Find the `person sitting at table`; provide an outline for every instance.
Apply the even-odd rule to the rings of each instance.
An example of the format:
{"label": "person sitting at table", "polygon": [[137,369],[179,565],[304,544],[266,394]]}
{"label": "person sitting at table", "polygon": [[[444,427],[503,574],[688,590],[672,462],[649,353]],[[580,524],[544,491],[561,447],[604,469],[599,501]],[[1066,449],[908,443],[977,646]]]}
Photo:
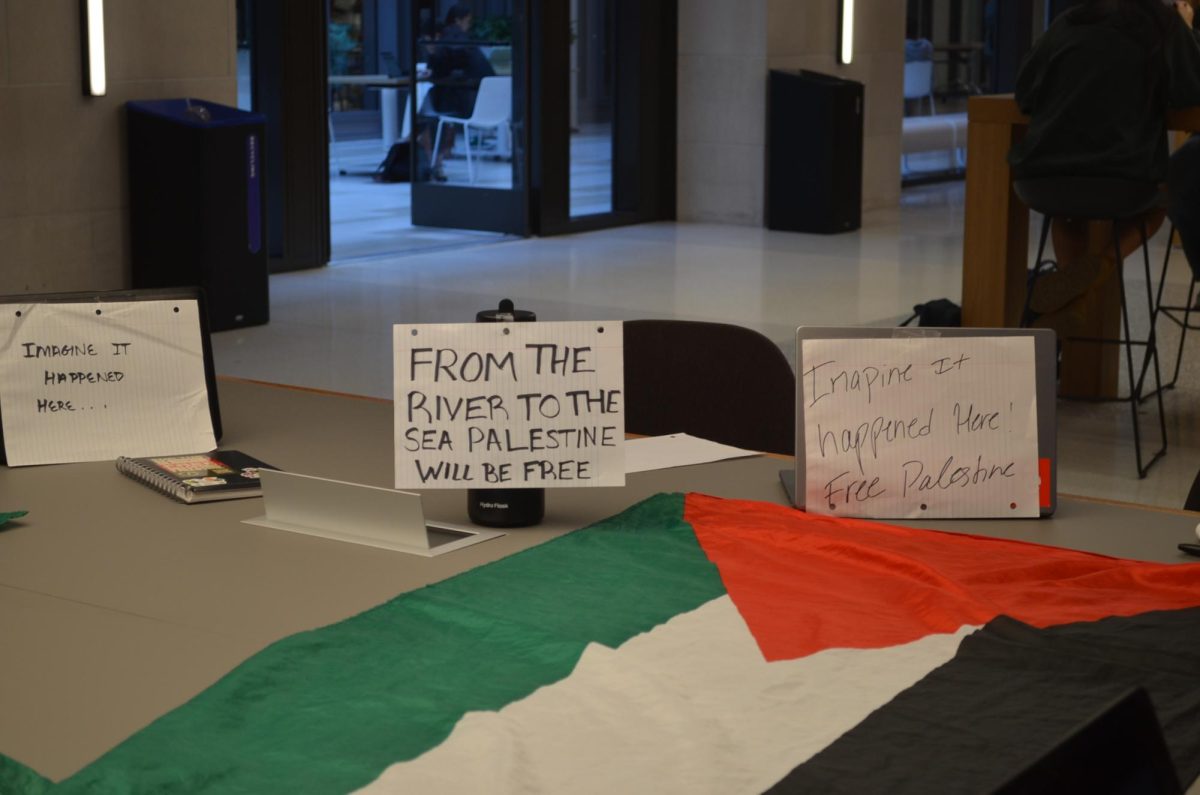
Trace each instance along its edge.
{"label": "person sitting at table", "polygon": [[[495,74],[491,64],[477,45],[471,43],[469,31],[473,22],[473,10],[465,3],[457,3],[449,9],[436,44],[432,48],[429,61],[434,87],[431,93],[432,102],[439,115],[467,118],[471,116],[480,81]],[[444,180],[442,161],[452,149],[455,141],[456,125],[444,125],[439,151],[432,156],[435,179]]]}
{"label": "person sitting at table", "polygon": [[[1154,188],[1168,177],[1166,109],[1200,104],[1200,45],[1191,29],[1191,6],[1184,0],[1176,0],[1176,11],[1157,0],[1089,0],[1059,15],[1026,58],[1018,74],[1015,97],[1020,109],[1031,117],[1026,136],[1008,153],[1014,179],[1054,188],[1055,179],[1094,178]],[[1110,248],[1099,254],[1088,252],[1088,222],[1056,217],[1051,228],[1058,267],[1035,281],[1029,307],[1042,317],[1040,324],[1066,330],[1082,320],[1083,297],[1117,268]],[[1122,257],[1140,246],[1140,224],[1135,220],[1120,227]],[[1145,215],[1148,235],[1156,231],[1166,212],[1156,208]]]}

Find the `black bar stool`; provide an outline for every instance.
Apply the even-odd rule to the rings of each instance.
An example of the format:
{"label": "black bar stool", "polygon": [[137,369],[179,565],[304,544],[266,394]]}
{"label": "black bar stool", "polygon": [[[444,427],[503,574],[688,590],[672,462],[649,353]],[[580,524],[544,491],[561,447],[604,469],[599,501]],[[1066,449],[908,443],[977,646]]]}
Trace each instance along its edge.
{"label": "black bar stool", "polygon": [[[1112,399],[1129,402],[1131,406],[1138,478],[1144,478],[1151,466],[1165,454],[1167,447],[1166,427],[1155,328],[1157,305],[1151,277],[1145,213],[1161,203],[1157,183],[1111,178],[1071,177],[1018,180],[1014,182],[1014,191],[1031,208],[1044,215],[1035,264],[1028,287],[1023,324],[1031,315],[1030,304],[1037,282],[1049,272],[1042,268],[1042,259],[1052,219],[1057,218],[1092,221],[1109,221],[1112,226],[1112,238],[1121,308],[1123,339],[1088,337],[1071,337],[1074,341],[1121,345],[1124,349],[1129,381],[1129,395]],[[1119,224],[1123,221],[1137,222],[1140,227],[1149,320],[1150,324],[1147,339],[1134,341],[1131,334],[1120,244]],[[1139,413],[1147,372],[1152,365],[1155,378],[1155,390],[1147,396],[1156,396],[1162,445],[1143,466]],[[1140,369],[1135,372],[1133,351],[1136,346],[1144,349]]]}
{"label": "black bar stool", "polygon": [[[1194,276],[1189,281],[1189,288],[1185,305],[1163,305],[1163,292],[1171,256],[1172,242],[1175,230],[1174,224],[1171,224],[1156,299],[1156,322],[1158,316],[1163,316],[1181,328],[1181,332],[1172,375],[1169,381],[1161,385],[1162,390],[1173,389],[1178,378],[1188,330],[1200,330],[1200,326],[1191,324],[1191,315],[1195,309],[1196,287],[1197,282]],[[1147,393],[1142,396],[1143,401],[1153,397],[1153,393]]]}

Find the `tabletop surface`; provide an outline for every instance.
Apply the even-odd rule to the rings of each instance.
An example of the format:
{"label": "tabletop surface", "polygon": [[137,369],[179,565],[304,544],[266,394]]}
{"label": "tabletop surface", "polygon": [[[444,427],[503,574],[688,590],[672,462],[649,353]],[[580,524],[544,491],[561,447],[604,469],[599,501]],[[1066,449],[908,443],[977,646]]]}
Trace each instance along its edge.
{"label": "tabletop surface", "polygon": [[[1029,118],[1019,110],[1013,94],[995,94],[991,95],[977,95],[968,97],[968,117],[971,122],[1021,125],[1028,124]],[[1200,131],[1200,105],[1191,107],[1169,110],[1167,114],[1167,126],[1169,130],[1186,131]]]}
{"label": "tabletop surface", "polygon": [[[632,475],[623,488],[548,490],[546,522],[437,558],[426,558],[242,524],[262,512],[261,500],[239,500],[198,505],[179,504],[118,473],[111,462],[0,469],[0,510],[29,509],[28,516],[0,531],[0,633],[5,639],[0,666],[0,751],[56,779],[75,771],[148,722],[196,694],[247,657],[281,637],[344,619],[402,593],[529,547],[611,515],[641,499],[663,491],[697,491],[723,497],[786,502],[778,474],[791,460],[765,456]],[[225,433],[221,446],[246,452],[285,470],[378,486],[392,485],[392,406],[388,402],[222,379],[219,386]],[[1063,496],[1053,519],[922,522],[927,527],[1030,541],[1143,560],[1189,562],[1174,546],[1195,538],[1196,515]],[[424,506],[428,519],[467,522],[464,491],[425,491]]]}

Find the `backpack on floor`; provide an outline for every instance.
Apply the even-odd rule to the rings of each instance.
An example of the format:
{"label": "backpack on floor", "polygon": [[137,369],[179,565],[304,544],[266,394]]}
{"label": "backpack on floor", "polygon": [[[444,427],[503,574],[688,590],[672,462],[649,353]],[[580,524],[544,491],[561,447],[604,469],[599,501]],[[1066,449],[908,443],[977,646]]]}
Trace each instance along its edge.
{"label": "backpack on floor", "polygon": [[410,143],[406,141],[392,144],[385,158],[375,171],[374,177],[376,181],[385,182],[407,182],[411,180],[410,165]]}
{"label": "backpack on floor", "polygon": [[925,327],[959,327],[962,323],[962,316],[961,307],[948,299],[942,298],[913,306],[914,314],[899,325],[908,326],[914,319],[918,319],[918,326]]}

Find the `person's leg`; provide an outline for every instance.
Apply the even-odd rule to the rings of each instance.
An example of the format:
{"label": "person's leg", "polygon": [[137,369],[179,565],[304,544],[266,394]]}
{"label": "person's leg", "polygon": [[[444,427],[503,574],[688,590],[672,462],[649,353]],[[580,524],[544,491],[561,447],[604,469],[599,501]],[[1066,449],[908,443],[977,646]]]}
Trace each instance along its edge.
{"label": "person's leg", "polygon": [[1179,234],[1181,244],[1195,278],[1200,279],[1200,136],[1193,136],[1173,153],[1170,160],[1168,183],[1168,212]]}
{"label": "person's leg", "polygon": [[[1054,270],[1040,273],[1033,282],[1029,306],[1034,313],[1045,316],[1059,312],[1084,294],[1106,271],[1105,258],[1091,251],[1091,222],[1065,218],[1055,218],[1050,227],[1056,265]],[[1106,260],[1111,263],[1111,253]]]}
{"label": "person's leg", "polygon": [[1057,262],[1060,268],[1068,267],[1086,253],[1088,249],[1088,226],[1089,222],[1063,218],[1055,218],[1051,226],[1051,238]]}
{"label": "person's leg", "polygon": [[[1030,306],[1033,311],[1042,314],[1056,312],[1082,296],[1117,270],[1111,245],[1111,227],[1098,237],[1092,230],[1092,225],[1097,222],[1066,219],[1055,219],[1050,230],[1057,263],[1056,270],[1043,275],[1036,280]],[[1142,224],[1145,224],[1147,239],[1160,228],[1166,214],[1164,209],[1156,208],[1147,212],[1139,220],[1124,222],[1119,225],[1119,241],[1123,258],[1140,249],[1142,242]]]}

